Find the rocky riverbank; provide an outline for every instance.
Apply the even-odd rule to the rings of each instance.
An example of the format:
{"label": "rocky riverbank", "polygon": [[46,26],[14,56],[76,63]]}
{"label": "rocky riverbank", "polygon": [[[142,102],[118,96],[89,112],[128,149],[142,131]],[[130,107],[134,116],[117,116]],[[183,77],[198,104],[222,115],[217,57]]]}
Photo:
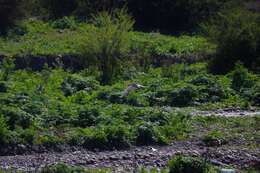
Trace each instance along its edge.
{"label": "rocky riverbank", "polygon": [[192,156],[198,156],[207,157],[214,165],[224,166],[228,165],[237,168],[256,167],[260,165],[260,148],[256,149],[242,148],[234,146],[226,146],[214,148],[206,147],[199,141],[181,141],[179,142],[175,142],[168,146],[146,147],[138,147],[123,151],[100,151],[95,152],[82,150],[58,153],[47,153],[28,155],[4,156],[0,157],[0,167],[7,169],[20,170],[28,172],[32,172],[40,169],[46,166],[60,163],[64,163],[70,165],[75,165],[90,168],[110,168],[116,172],[130,171],[139,167],[163,167],[167,165],[169,159],[170,159],[177,154],[182,154]]}

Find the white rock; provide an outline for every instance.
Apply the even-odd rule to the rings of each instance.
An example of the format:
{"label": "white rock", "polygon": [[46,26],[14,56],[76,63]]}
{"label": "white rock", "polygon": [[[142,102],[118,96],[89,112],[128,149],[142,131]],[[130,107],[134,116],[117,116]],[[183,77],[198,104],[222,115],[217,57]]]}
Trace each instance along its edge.
{"label": "white rock", "polygon": [[237,172],[233,169],[222,169],[221,168],[220,173],[235,173]]}

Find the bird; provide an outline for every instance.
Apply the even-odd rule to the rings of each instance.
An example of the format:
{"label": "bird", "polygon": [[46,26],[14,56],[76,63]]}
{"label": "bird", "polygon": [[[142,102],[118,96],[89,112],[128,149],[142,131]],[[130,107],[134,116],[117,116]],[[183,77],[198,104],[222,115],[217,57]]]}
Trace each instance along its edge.
{"label": "bird", "polygon": [[133,84],[129,84],[127,88],[123,91],[121,97],[127,97],[130,93],[131,92],[135,90],[145,88],[144,86],[136,83],[131,83]]}

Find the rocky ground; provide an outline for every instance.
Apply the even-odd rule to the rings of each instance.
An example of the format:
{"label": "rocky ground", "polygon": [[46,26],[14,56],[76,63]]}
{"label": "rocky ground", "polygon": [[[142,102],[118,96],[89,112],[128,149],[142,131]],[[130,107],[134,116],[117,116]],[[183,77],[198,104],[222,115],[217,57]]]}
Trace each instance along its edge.
{"label": "rocky ground", "polygon": [[242,117],[255,116],[260,115],[260,110],[256,109],[248,110],[244,110],[229,108],[225,108],[227,109],[222,109],[207,111],[194,111],[190,114],[197,116],[213,116],[211,115],[222,117]]}
{"label": "rocky ground", "polygon": [[[40,152],[24,152],[19,155],[15,155],[14,153],[8,154],[0,153],[0,167],[4,169],[20,170],[28,172],[32,172],[46,166],[60,163],[64,163],[70,165],[75,165],[90,168],[110,168],[116,172],[125,172],[133,170],[139,167],[165,167],[170,159],[177,154],[183,154],[191,156],[202,156],[211,162],[216,165],[223,166],[223,167],[228,165],[239,169],[241,168],[254,167],[260,170],[260,148],[254,147],[248,147],[245,145],[246,141],[238,141],[234,143],[227,143],[227,144],[214,147],[207,147],[199,138],[193,138],[185,141],[177,141],[168,146],[136,147],[122,151],[89,151],[77,148],[71,149],[66,149],[59,152],[44,151]],[[230,117],[235,116],[251,116],[260,115],[260,112],[221,110],[223,111],[206,112],[208,111],[196,112],[193,115],[203,115],[207,116],[213,114],[219,116],[226,116]]]}
{"label": "rocky ground", "polygon": [[172,143],[170,146],[158,147],[139,147],[124,151],[115,151],[93,152],[82,150],[71,152],[53,153],[49,153],[29,155],[5,156],[0,157],[0,167],[7,169],[22,170],[28,172],[38,170],[45,166],[60,163],[64,163],[70,165],[75,165],[90,168],[111,168],[116,172],[124,172],[127,170],[132,170],[139,167],[163,167],[167,165],[168,160],[177,154],[183,154],[191,156],[202,156],[208,158],[213,164],[221,166],[231,165],[237,168],[256,167],[260,165],[260,149],[255,149],[241,148],[229,146],[224,146],[216,148],[211,148],[204,146],[201,142],[193,140],[195,141],[181,141]]}

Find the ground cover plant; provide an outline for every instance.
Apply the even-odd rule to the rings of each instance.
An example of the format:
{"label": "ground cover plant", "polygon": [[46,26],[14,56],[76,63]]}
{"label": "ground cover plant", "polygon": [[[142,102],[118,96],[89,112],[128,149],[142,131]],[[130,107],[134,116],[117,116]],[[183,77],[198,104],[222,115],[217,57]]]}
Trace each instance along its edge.
{"label": "ground cover plant", "polygon": [[[79,54],[82,51],[79,51],[87,40],[89,35],[95,31],[95,27],[90,24],[78,22],[74,19],[65,17],[64,20],[53,22],[45,22],[33,19],[27,20],[14,29],[9,31],[9,36],[0,38],[0,48],[1,54],[8,55],[26,54],[39,55]],[[211,51],[209,50],[215,47],[210,45],[203,37],[195,36],[194,37],[186,36],[179,38],[172,36],[166,36],[154,33],[129,32],[129,37],[130,41],[130,46],[134,50],[140,46],[140,48],[145,48],[150,51],[160,54],[167,53],[193,53],[201,51]]]}
{"label": "ground cover plant", "polygon": [[[59,68],[49,69],[39,72],[24,70],[3,70],[10,67],[5,65],[0,76],[8,76],[1,79],[1,131],[1,145],[27,144],[32,145],[57,145],[61,144],[78,145],[90,149],[98,148],[103,149],[120,148],[128,148],[133,145],[169,144],[173,139],[186,139],[191,129],[191,117],[186,113],[177,113],[173,107],[195,107],[203,109],[213,105],[221,107],[238,107],[242,108],[260,106],[257,97],[257,93],[253,92],[258,85],[259,77],[248,72],[240,65],[228,75],[215,76],[207,73],[206,63],[190,65],[174,65],[170,67],[151,69],[146,73],[136,72],[135,77],[123,78],[112,85],[103,86],[96,80],[97,76],[90,76],[85,71],[74,73]],[[130,93],[125,97],[121,95],[130,83],[137,83],[142,84],[144,88]],[[242,74],[241,82],[250,80],[250,85],[238,85],[242,88],[237,89],[237,74]],[[210,141],[210,137],[204,139]]]}

